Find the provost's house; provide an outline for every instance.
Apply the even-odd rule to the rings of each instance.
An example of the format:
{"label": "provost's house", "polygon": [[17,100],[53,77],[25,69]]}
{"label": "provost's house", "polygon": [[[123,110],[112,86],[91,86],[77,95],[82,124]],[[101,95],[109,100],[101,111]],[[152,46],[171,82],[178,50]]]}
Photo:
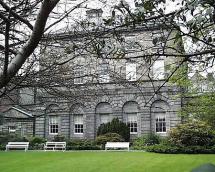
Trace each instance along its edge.
{"label": "provost's house", "polygon": [[[163,136],[167,135],[169,130],[182,120],[177,116],[177,112],[181,107],[181,98],[177,95],[180,90],[172,84],[166,84],[155,93],[162,84],[164,79],[168,76],[169,72],[168,70],[172,64],[176,64],[178,59],[173,60],[169,58],[159,57],[153,57],[152,62],[136,57],[149,53],[163,51],[163,43],[161,38],[168,36],[174,35],[174,32],[170,31],[159,23],[155,25],[140,26],[133,28],[121,28],[115,31],[124,40],[121,42],[113,38],[111,34],[104,34],[89,25],[91,31],[87,32],[83,30],[53,35],[45,40],[47,46],[44,50],[41,66],[49,60],[54,58],[57,54],[62,55],[66,58],[71,58],[70,62],[60,67],[62,83],[54,86],[58,91],[60,90],[65,97],[55,96],[42,89],[31,90],[30,88],[21,90],[21,92],[31,96],[31,101],[21,103],[23,107],[27,107],[32,110],[32,115],[36,117],[35,130],[35,135],[47,138],[52,138],[56,135],[63,135],[68,138],[77,139],[95,139],[97,129],[100,124],[109,122],[114,118],[118,118],[124,122],[129,124],[132,138],[152,132]],[[102,9],[87,11],[88,21],[96,21],[101,24]],[[95,53],[92,41],[92,36],[94,41],[106,43],[100,50],[100,54]],[[23,101],[27,96],[23,94],[19,96]],[[152,38],[158,38],[155,46]],[[166,43],[169,47],[173,43],[170,41]],[[165,49],[166,52],[171,52],[173,49]],[[74,46],[79,48],[72,49]],[[80,47],[86,47],[81,50]]]}

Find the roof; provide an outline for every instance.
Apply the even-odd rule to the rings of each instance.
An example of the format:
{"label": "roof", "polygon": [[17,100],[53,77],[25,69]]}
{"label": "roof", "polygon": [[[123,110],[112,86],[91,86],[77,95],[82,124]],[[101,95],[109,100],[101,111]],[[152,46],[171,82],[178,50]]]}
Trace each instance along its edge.
{"label": "roof", "polygon": [[4,117],[8,117],[11,118],[9,117],[14,118],[32,118],[33,116],[33,115],[16,107],[10,107],[9,109],[3,112],[2,113]]}

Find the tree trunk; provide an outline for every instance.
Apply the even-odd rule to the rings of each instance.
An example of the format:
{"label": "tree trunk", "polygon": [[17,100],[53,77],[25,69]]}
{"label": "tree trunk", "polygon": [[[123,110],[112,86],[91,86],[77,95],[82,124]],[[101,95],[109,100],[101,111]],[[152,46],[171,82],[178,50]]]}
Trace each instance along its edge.
{"label": "tree trunk", "polygon": [[40,8],[32,33],[29,39],[25,45],[21,48],[13,60],[12,60],[8,66],[6,75],[3,71],[0,71],[0,89],[6,86],[10,81],[17,73],[18,71],[29,57],[33,52],[38,45],[41,39],[44,32],[45,26],[50,13],[52,11],[59,1],[60,0],[44,0]]}

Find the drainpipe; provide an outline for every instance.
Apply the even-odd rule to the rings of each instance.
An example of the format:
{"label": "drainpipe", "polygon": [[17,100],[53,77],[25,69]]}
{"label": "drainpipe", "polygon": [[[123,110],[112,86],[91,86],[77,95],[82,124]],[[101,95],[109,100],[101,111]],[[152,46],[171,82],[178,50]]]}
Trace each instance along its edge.
{"label": "drainpipe", "polygon": [[36,116],[34,116],[33,119],[33,137],[35,137],[36,125]]}

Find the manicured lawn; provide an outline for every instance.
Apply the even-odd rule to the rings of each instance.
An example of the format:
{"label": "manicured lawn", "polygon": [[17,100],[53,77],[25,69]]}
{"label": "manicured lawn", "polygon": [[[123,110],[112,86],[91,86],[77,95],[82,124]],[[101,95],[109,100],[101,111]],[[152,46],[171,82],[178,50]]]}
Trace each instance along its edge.
{"label": "manicured lawn", "polygon": [[205,163],[211,163],[215,164],[215,155],[183,155],[185,154],[176,155],[160,154],[140,152],[102,152],[104,151],[96,152],[86,152],[82,151],[78,152],[43,152],[31,151],[27,152],[17,151],[5,152],[1,151],[0,154],[0,171],[5,172],[189,172],[193,168]]}

